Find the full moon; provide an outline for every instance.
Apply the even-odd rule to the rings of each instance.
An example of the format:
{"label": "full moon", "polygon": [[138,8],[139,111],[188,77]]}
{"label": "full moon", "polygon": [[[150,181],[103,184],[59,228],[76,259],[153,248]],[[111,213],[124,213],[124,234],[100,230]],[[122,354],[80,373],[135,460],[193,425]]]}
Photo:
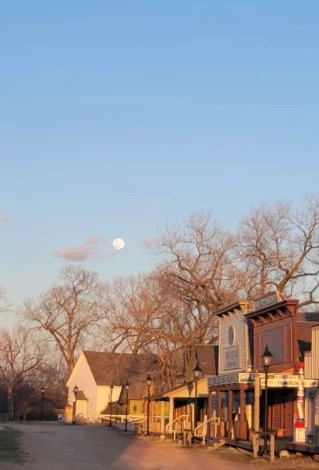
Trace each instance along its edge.
{"label": "full moon", "polygon": [[113,240],[113,247],[118,250],[122,249],[123,248],[125,244],[124,240],[120,238],[117,238]]}

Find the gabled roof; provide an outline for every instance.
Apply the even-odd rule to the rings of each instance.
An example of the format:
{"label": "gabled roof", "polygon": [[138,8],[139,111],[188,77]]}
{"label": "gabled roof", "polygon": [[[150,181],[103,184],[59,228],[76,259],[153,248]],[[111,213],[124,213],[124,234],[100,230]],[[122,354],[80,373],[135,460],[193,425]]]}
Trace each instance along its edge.
{"label": "gabled roof", "polygon": [[[147,393],[147,387],[144,375],[141,381],[129,382],[129,390],[128,394],[129,400],[141,400]],[[124,386],[123,385],[118,402],[123,405],[126,401],[126,390]]]}
{"label": "gabled roof", "polygon": [[210,345],[203,344],[198,345],[194,345],[192,349],[191,358],[188,365],[185,375],[185,380],[193,380],[193,370],[197,362],[202,370],[204,376],[213,376],[217,375],[217,371],[218,349],[216,345],[208,344]]}
{"label": "gabled roof", "polygon": [[236,310],[240,310],[244,313],[247,313],[250,306],[250,302],[248,301],[238,301],[231,304],[225,306],[219,310],[215,311],[213,314],[215,316],[222,316]]}
{"label": "gabled roof", "polygon": [[91,351],[83,351],[94,378],[97,385],[122,385],[126,383],[126,381],[132,383],[140,381],[145,382],[146,377],[155,367],[157,363],[157,356],[153,355],[140,354],[122,353],[97,352]]}

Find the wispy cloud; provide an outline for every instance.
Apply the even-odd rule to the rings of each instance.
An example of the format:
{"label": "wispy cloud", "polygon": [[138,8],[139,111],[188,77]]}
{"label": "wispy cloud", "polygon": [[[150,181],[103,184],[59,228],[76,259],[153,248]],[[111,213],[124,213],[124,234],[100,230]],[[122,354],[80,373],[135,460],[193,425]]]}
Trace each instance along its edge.
{"label": "wispy cloud", "polygon": [[8,217],[6,213],[2,211],[0,211],[0,223],[4,223],[8,221]]}
{"label": "wispy cloud", "polygon": [[53,254],[57,257],[63,258],[68,261],[85,261],[90,258],[91,258],[94,252],[92,248],[88,246],[82,245],[79,246],[69,247],[66,248],[56,249]]}
{"label": "wispy cloud", "polygon": [[101,237],[97,236],[92,236],[88,238],[87,239],[85,242],[86,245],[96,245],[101,244],[103,243],[103,239]]}
{"label": "wispy cloud", "polygon": [[99,236],[89,236],[85,241],[85,242],[79,245],[62,248],[57,249],[53,251],[54,256],[62,258],[68,261],[73,261],[77,262],[81,261],[85,261],[92,257],[96,255],[96,246],[103,243],[103,239]]}
{"label": "wispy cloud", "polygon": [[158,237],[153,237],[145,239],[140,242],[141,246],[146,247],[153,247],[158,245],[160,241],[160,238]]}

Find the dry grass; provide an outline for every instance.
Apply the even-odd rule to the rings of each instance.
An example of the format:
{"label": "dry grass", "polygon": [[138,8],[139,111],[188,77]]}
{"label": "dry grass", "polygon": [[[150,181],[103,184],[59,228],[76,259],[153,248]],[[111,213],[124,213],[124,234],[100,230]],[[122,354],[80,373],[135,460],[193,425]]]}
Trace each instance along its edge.
{"label": "dry grass", "polygon": [[[319,470],[319,456],[314,455],[314,456],[291,453],[290,458],[286,460],[277,458],[276,456],[275,461],[272,465],[269,458],[259,457],[255,460],[251,452],[238,448],[227,446],[223,446],[211,452],[212,458],[215,456],[226,461],[242,463],[249,467],[259,468],[260,470],[270,468],[274,468],[281,470]],[[160,440],[159,437],[153,437],[152,439],[154,443],[161,444],[170,447],[176,447],[178,444],[171,439],[167,439]],[[182,447],[186,450],[200,452],[207,452],[207,449],[198,445]]]}
{"label": "dry grass", "polygon": [[19,432],[9,429],[5,429],[0,432],[0,462],[8,462],[21,463],[25,461],[23,453],[20,446]]}
{"label": "dry grass", "polygon": [[319,456],[314,455],[314,456],[295,453],[290,453],[290,459],[280,459],[276,456],[274,464],[270,464],[270,459],[262,457],[255,459],[250,452],[240,449],[225,446],[215,451],[216,455],[224,459],[229,461],[245,463],[248,466],[257,467],[261,469],[265,468],[276,467],[276,469],[289,470],[304,470],[315,469],[319,470]]}

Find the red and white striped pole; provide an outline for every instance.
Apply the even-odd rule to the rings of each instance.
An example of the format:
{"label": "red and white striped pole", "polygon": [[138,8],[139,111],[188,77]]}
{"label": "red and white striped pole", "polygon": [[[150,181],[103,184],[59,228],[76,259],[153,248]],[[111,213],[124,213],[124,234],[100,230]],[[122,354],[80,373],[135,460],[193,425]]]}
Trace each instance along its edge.
{"label": "red and white striped pole", "polygon": [[294,432],[296,442],[306,442],[305,422],[304,413],[304,363],[299,361],[298,366],[298,370],[299,378],[298,382],[297,399],[296,403],[297,411],[297,417],[294,424],[295,429]]}

